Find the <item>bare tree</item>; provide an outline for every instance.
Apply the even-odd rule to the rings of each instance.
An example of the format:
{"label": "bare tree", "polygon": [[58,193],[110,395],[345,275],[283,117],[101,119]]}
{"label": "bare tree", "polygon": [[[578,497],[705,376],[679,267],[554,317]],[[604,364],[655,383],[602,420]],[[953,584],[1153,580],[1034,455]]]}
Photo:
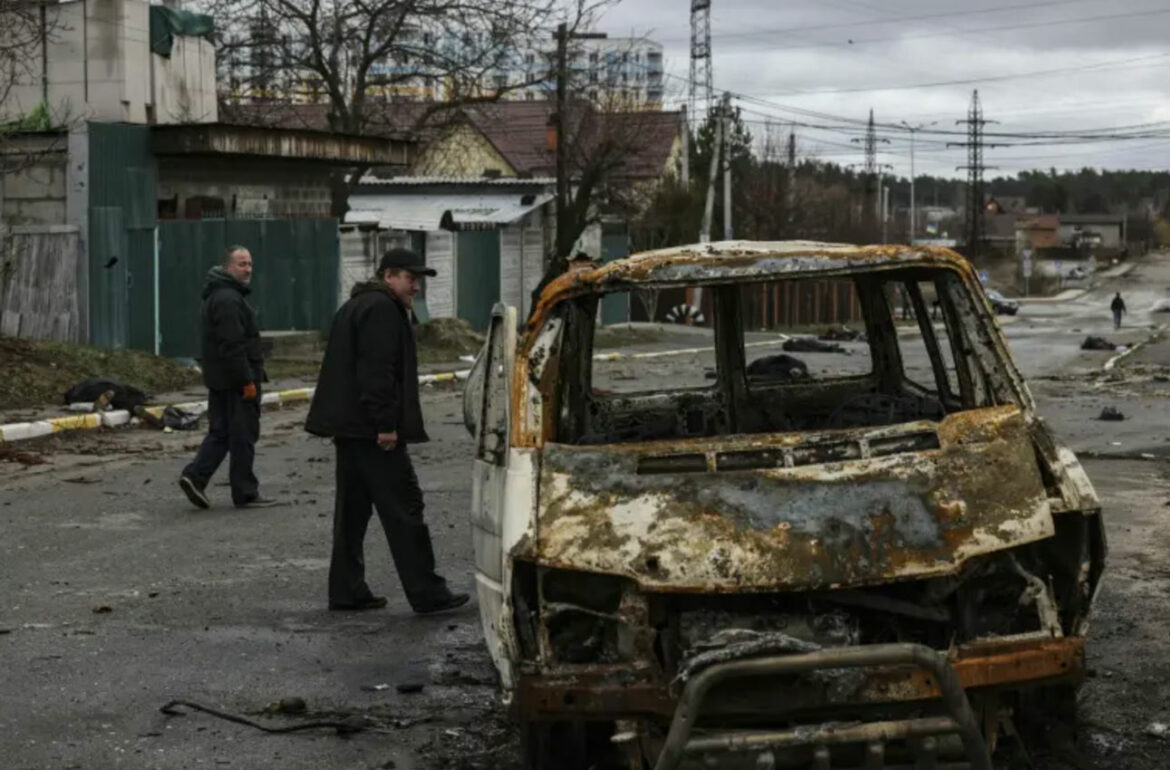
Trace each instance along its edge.
{"label": "bare tree", "polygon": [[[498,81],[500,68],[524,41],[535,38],[554,16],[554,0],[204,0],[203,9],[228,22],[218,42],[222,95],[227,102],[242,101],[280,106],[290,103],[320,103],[327,106],[328,129],[337,133],[365,135],[397,129],[405,132],[436,124],[440,117],[467,103],[494,101],[523,83]],[[360,169],[339,174],[333,197],[335,215],[344,216],[351,181],[365,171]],[[401,101],[425,102],[420,109],[397,110]],[[546,65],[532,71],[533,82],[547,78]],[[404,125],[394,113],[407,113],[411,121]]]}
{"label": "bare tree", "polygon": [[[650,207],[663,186],[669,184],[672,174],[666,163],[685,140],[680,114],[649,108],[630,95],[635,91],[626,80],[628,56],[640,41],[634,39],[625,50],[614,50],[609,53],[616,66],[601,62],[582,66],[570,66],[564,74],[567,92],[572,96],[560,121],[564,134],[555,140],[563,145],[569,182],[557,220],[558,226],[553,252],[547,261],[545,275],[534,293],[534,301],[547,283],[566,270],[575,244],[588,227],[607,218],[627,220],[639,217]],[[569,49],[570,60],[581,52]]]}

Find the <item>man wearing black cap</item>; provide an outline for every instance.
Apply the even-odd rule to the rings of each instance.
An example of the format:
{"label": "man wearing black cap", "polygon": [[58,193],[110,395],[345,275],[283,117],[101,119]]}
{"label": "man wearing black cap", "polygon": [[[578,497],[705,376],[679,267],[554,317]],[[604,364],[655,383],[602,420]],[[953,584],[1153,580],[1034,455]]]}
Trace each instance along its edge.
{"label": "man wearing black cap", "polygon": [[314,397],[305,426],[311,434],[333,438],[336,450],[336,492],[332,555],[329,577],[329,608],[336,610],[364,610],[385,607],[387,598],[373,595],[364,578],[363,541],[373,506],[378,512],[406,597],[416,613],[422,614],[452,609],[468,602],[467,593],[453,593],[437,572],[429,530],[423,518],[424,499],[406,445],[427,441],[419,402],[416,345],[412,325],[412,302],[419,289],[419,276],[435,274],[414,251],[393,248],[382,257],[374,280],[357,284],[333,320]]}

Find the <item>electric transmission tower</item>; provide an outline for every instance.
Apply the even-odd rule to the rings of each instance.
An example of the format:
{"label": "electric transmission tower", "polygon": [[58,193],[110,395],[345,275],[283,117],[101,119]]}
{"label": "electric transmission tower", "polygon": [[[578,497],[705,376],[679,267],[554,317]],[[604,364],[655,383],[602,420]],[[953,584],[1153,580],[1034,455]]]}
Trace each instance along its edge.
{"label": "electric transmission tower", "polygon": [[977,88],[973,93],[971,104],[967,118],[955,123],[968,125],[968,138],[966,142],[950,142],[947,146],[966,147],[968,152],[968,159],[966,165],[957,166],[955,170],[964,170],[968,171],[967,196],[965,216],[966,240],[969,257],[978,255],[986,239],[984,213],[984,171],[996,167],[984,165],[984,149],[998,146],[984,143],[984,125],[998,122],[984,119]]}
{"label": "electric transmission tower", "polygon": [[710,22],[710,12],[711,0],[691,0],[691,45],[688,113],[693,125],[699,125],[698,112],[698,105],[701,100],[704,109],[709,111],[713,105],[713,77],[711,55]]}

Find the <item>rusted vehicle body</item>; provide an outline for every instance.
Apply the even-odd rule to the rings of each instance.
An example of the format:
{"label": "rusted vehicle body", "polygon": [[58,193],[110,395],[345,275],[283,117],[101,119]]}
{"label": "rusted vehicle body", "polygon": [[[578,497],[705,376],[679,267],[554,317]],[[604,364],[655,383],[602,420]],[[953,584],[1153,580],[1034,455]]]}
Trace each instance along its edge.
{"label": "rusted vehicle body", "polygon": [[[936,767],[989,768],[999,737],[1036,711],[1052,715],[1069,706],[1084,671],[1084,638],[1106,551],[1099,501],[1080,464],[1036,415],[1033,402],[969,263],[949,249],[816,244],[727,242],[647,253],[602,266],[581,264],[549,284],[522,328],[513,309],[499,306],[465,392],[465,413],[476,440],[472,517],[481,621],[508,705],[524,724],[530,767]],[[707,301],[713,369],[699,386],[626,387],[618,394],[598,384],[593,343],[599,304],[606,294],[680,289]],[[744,299],[781,282],[828,281],[852,285],[866,335],[846,362],[866,365],[844,375],[771,374],[747,360],[770,343],[745,340]]]}

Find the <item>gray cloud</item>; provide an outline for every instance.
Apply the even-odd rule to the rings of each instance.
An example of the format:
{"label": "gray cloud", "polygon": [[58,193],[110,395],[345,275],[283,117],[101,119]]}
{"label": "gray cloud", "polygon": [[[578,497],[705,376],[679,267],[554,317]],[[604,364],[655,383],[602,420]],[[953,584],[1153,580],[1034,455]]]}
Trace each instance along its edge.
{"label": "gray cloud", "polygon": [[[1022,132],[1104,129],[1170,120],[1170,9],[1163,0],[1122,0],[1108,4],[1083,0],[1035,0],[1010,11],[938,15],[972,10],[970,4],[951,0],[793,0],[783,4],[761,0],[713,0],[712,25],[715,86],[751,98],[739,102],[755,133],[763,134],[765,120],[814,122],[795,111],[812,111],[864,121],[871,106],[879,123],[940,121],[931,130],[958,130],[955,121],[965,117],[973,88],[979,89],[987,118],[1002,121],[987,131]],[[988,148],[986,160],[1006,173],[1033,167],[1170,168],[1170,127],[1162,138],[1069,145],[1058,144]],[[646,34],[663,43],[675,97],[684,102],[689,68],[689,3],[684,0],[628,0],[608,10],[598,26],[612,34]],[[850,152],[850,133],[796,127],[803,151],[843,163],[861,161],[861,151]],[[945,148],[945,141],[963,139],[922,133],[917,147],[918,171],[952,175],[965,156],[961,148]],[[908,173],[908,140],[905,132],[888,131],[883,161],[894,165],[898,173]],[[985,9],[1012,5],[1012,0],[987,0]],[[1067,20],[1105,16],[1117,17],[1075,24]],[[981,32],[968,30],[1011,26],[1020,28]],[[981,81],[930,86],[944,81]],[[910,21],[898,17],[933,17]]]}

